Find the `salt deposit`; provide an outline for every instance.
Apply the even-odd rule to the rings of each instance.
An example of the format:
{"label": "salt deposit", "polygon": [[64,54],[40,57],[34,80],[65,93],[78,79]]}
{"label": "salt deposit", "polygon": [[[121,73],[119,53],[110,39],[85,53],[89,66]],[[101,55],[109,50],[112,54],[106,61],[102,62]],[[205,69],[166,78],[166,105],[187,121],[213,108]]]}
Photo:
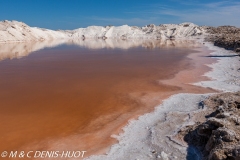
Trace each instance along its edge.
{"label": "salt deposit", "polygon": [[204,34],[204,29],[192,23],[172,24],[164,24],[157,26],[153,24],[142,27],[138,27],[125,25],[121,26],[108,26],[104,27],[100,26],[90,26],[86,28],[81,28],[73,30],[67,30],[63,31],[61,30],[57,31],[46,29],[39,28],[35,27],[31,27],[26,24],[22,22],[14,21],[9,21],[5,20],[0,22],[0,43],[18,42],[29,41],[40,41],[58,39],[94,39],[92,38],[99,39],[115,38],[126,39],[164,39],[183,38],[197,36]]}

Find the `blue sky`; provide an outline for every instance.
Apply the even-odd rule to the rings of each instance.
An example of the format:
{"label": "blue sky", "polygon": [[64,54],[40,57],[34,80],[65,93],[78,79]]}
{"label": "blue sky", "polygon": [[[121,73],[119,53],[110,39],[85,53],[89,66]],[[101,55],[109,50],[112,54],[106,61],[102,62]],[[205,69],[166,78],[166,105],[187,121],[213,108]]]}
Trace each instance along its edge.
{"label": "blue sky", "polygon": [[227,0],[225,1],[209,0],[134,0],[0,0],[0,20],[13,20],[22,21],[31,26],[53,29],[72,29],[89,26],[90,25],[121,25],[125,24],[138,26],[142,26],[153,23],[157,25],[165,23],[173,23],[192,22],[201,25],[209,25],[213,26],[226,25],[231,25],[240,26],[240,0]]}

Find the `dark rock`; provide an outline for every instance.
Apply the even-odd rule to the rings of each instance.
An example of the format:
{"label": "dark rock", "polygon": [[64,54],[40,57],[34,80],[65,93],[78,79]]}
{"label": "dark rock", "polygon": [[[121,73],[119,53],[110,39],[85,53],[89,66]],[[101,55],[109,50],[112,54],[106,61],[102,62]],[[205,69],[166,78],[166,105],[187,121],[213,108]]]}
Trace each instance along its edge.
{"label": "dark rock", "polygon": [[228,50],[233,50],[237,52],[240,52],[239,47],[240,49],[240,28],[239,28],[232,26],[222,26],[218,27],[207,27],[205,28],[210,35],[205,39],[208,41],[209,41],[213,42],[215,46],[218,46],[224,48]]}
{"label": "dark rock", "polygon": [[240,48],[236,48],[235,50],[236,52],[240,52]]}
{"label": "dark rock", "polygon": [[210,128],[211,127],[207,124],[202,124],[201,126],[200,124],[197,130],[197,134],[201,136],[203,136],[210,137],[212,133],[212,130],[214,129]]}
{"label": "dark rock", "polygon": [[83,34],[82,36],[82,40],[85,40],[85,36]]}
{"label": "dark rock", "polygon": [[219,138],[226,142],[230,142],[234,141],[236,137],[235,136],[235,132],[229,129],[225,128],[219,128],[216,130],[214,130],[212,136],[213,134],[215,139],[219,139]]}
{"label": "dark rock", "polygon": [[220,150],[216,150],[210,154],[209,159],[212,160],[226,160],[227,158],[227,157],[224,152],[223,150],[219,149]]}
{"label": "dark rock", "polygon": [[223,127],[224,125],[224,121],[220,119],[214,118],[209,118],[207,122],[205,122],[213,127],[210,128],[217,129],[219,127]]}
{"label": "dark rock", "polygon": [[212,111],[214,112],[209,115],[204,123],[197,123],[192,126],[188,126],[184,129],[185,128],[181,129],[180,134],[185,135],[184,140],[190,145],[192,145],[199,149],[203,156],[202,160],[240,160],[240,129],[238,120],[240,116],[240,110],[237,108],[240,108],[240,92],[235,93],[226,93],[214,96],[211,97],[204,101],[207,107],[213,107]]}
{"label": "dark rock", "polygon": [[108,38],[105,36],[102,37],[103,41],[104,40]]}

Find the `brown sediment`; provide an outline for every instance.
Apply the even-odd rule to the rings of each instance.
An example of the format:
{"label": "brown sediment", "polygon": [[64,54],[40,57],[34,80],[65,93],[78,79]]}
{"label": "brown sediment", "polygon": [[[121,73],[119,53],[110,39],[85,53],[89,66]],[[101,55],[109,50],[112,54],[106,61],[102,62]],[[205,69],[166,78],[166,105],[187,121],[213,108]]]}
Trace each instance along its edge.
{"label": "brown sediment", "polygon": [[200,76],[210,69],[204,64],[209,64],[214,61],[210,58],[203,57],[211,52],[202,46],[200,46],[193,51],[192,48],[169,48],[147,49],[137,48],[126,50],[115,50],[107,49],[95,50],[81,49],[73,47],[59,48],[48,50],[44,50],[19,60],[15,59],[0,62],[0,86],[1,90],[0,95],[0,106],[1,112],[0,121],[2,122],[0,130],[1,134],[0,143],[0,150],[87,150],[86,156],[103,153],[106,151],[111,144],[116,143],[115,139],[111,138],[111,134],[118,134],[123,126],[127,124],[128,120],[135,118],[144,113],[152,111],[156,105],[160,104],[162,100],[174,94],[182,92],[199,93],[213,92],[213,90],[194,86],[187,83],[193,83],[207,78]]}
{"label": "brown sediment", "polygon": [[239,120],[240,110],[239,112],[240,104],[240,92],[236,92],[234,93],[224,93],[216,94],[212,95],[205,99],[203,103],[208,108],[205,110],[203,110],[192,116],[192,120],[193,119],[197,120],[195,124],[186,126],[182,128],[179,131],[177,135],[178,139],[181,139],[187,142],[189,146],[193,146],[197,148],[201,153],[202,158],[200,159],[207,160],[212,159],[217,160],[228,159],[239,160],[240,156],[238,152],[239,150],[239,136],[240,132],[239,125]]}

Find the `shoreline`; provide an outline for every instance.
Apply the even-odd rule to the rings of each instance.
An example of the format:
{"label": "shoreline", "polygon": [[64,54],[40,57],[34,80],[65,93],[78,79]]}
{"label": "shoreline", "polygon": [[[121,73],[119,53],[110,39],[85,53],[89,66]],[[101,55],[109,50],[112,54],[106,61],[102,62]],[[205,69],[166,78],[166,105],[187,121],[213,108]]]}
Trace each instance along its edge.
{"label": "shoreline", "polygon": [[[179,129],[187,125],[195,124],[190,117],[202,111],[198,103],[204,101],[208,97],[217,93],[207,94],[180,93],[171,96],[163,101],[163,103],[156,107],[153,112],[144,114],[136,119],[132,120],[123,128],[123,132],[118,135],[111,136],[117,139],[118,143],[112,146],[106,155],[95,155],[85,158],[86,160],[117,159],[155,159],[159,158],[166,159],[170,158],[174,159],[185,159],[188,153],[187,148],[188,147],[185,142],[179,142],[179,140],[174,138]],[[234,76],[237,71],[228,66],[230,60],[232,67],[237,68],[237,64],[232,61],[231,57],[227,59],[220,59],[216,57],[218,61],[208,66],[213,69],[202,76],[206,76],[211,80],[206,80],[195,83],[193,85],[209,88],[208,87],[224,92],[229,91],[234,92],[240,89],[239,84]],[[234,51],[227,51],[221,48],[213,46],[214,45],[208,42],[204,44],[208,49],[213,51],[209,55],[224,55]],[[219,78],[220,74],[228,72],[226,77]],[[203,44],[203,40],[195,40],[199,42]],[[196,151],[192,150],[192,154],[194,155]],[[207,110],[206,106],[203,110]]]}
{"label": "shoreline", "polygon": [[[147,99],[151,98],[155,99],[157,94],[159,103],[156,105],[152,105],[152,107],[148,107],[149,109],[145,112],[137,112],[137,114],[132,116],[125,122],[115,131],[113,133],[111,137],[114,138],[113,143],[109,146],[105,148],[101,149],[95,154],[90,154],[87,158],[92,156],[105,154],[110,150],[111,146],[113,146],[118,143],[118,135],[120,135],[124,133],[123,128],[124,128],[130,123],[128,122],[133,120],[133,121],[146,114],[147,113],[151,113],[155,111],[156,107],[160,105],[166,100],[175,94],[192,92],[195,93],[212,93],[216,91],[208,88],[204,88],[197,86],[191,85],[192,82],[196,82],[198,77],[202,80],[209,80],[207,77],[203,76],[199,76],[200,73],[205,73],[205,72],[210,70],[211,68],[207,66],[203,66],[201,65],[210,64],[216,61],[210,59],[206,60],[204,56],[208,55],[211,51],[206,49],[201,43],[194,41],[193,43],[195,44],[192,49],[192,53],[191,53],[185,57],[191,61],[191,66],[186,69],[183,70],[178,73],[173,77],[169,79],[159,81],[160,84],[168,85],[172,85],[181,88],[181,90],[175,91],[172,92],[159,94],[160,93],[153,94],[152,97],[147,96],[149,97]],[[188,77],[187,80],[185,79],[188,74],[192,75]],[[197,67],[199,66],[203,67],[200,69]],[[145,103],[148,104],[147,100]]]}

